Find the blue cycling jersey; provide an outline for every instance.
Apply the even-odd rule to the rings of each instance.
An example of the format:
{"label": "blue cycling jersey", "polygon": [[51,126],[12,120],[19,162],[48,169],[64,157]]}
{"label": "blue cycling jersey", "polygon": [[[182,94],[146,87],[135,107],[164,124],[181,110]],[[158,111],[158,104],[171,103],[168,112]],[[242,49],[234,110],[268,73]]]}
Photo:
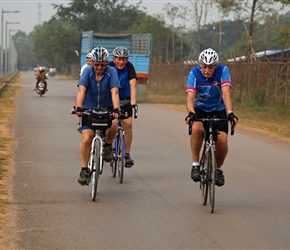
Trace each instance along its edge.
{"label": "blue cycling jersey", "polygon": [[107,66],[104,72],[103,76],[99,82],[96,81],[95,72],[93,66],[89,66],[84,69],[78,82],[78,86],[82,86],[86,87],[86,91],[82,109],[90,109],[94,107],[112,107],[111,88],[119,88],[120,84],[116,70],[112,66]]}
{"label": "blue cycling jersey", "polygon": [[129,81],[135,78],[136,80],[137,78],[137,77],[135,69],[132,63],[128,61],[124,69],[120,70],[117,68],[113,61],[109,63],[109,65],[115,67],[117,71],[120,83],[119,95],[120,99],[121,100],[125,98],[130,98],[131,89]]}
{"label": "blue cycling jersey", "polygon": [[225,105],[222,96],[221,88],[225,86],[231,86],[231,78],[227,66],[220,64],[218,64],[215,70],[213,77],[209,78],[206,78],[202,75],[200,66],[197,66],[192,69],[189,74],[187,83],[186,92],[192,92],[196,93],[195,103],[194,106],[204,111],[209,112],[220,111],[225,109]]}

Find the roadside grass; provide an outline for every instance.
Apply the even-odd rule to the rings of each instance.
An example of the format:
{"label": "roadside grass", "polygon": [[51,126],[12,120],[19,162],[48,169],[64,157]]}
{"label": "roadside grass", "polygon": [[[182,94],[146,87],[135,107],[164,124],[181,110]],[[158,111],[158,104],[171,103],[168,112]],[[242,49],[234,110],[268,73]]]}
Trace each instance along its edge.
{"label": "roadside grass", "polygon": [[[242,127],[280,140],[286,142],[290,143],[290,111],[289,107],[285,107],[282,105],[274,105],[267,102],[267,100],[261,101],[258,97],[256,100],[246,99],[244,98],[241,102],[233,97],[233,104],[236,115],[239,117],[239,122],[238,127]],[[148,93],[148,102],[161,104],[184,112],[186,116],[187,113],[186,108],[186,96],[185,91],[174,89],[161,89],[155,86],[150,86]]]}
{"label": "roadside grass", "polygon": [[[0,241],[2,237],[3,226],[5,222],[6,218],[5,216],[8,209],[9,204],[9,192],[10,188],[8,180],[10,171],[12,171],[12,148],[14,141],[11,130],[13,117],[15,106],[15,98],[17,91],[20,88],[15,84],[19,79],[19,72],[0,93],[0,130],[0,233]],[[10,77],[4,79],[0,79],[0,86],[2,86]]]}

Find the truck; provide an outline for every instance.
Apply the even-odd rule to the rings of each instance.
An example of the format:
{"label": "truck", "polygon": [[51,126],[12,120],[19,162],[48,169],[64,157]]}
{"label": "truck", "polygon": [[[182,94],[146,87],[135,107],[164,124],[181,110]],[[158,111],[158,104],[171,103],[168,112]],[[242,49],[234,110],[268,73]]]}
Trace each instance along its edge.
{"label": "truck", "polygon": [[86,55],[94,48],[98,46],[103,46],[108,50],[109,54],[109,60],[112,61],[112,53],[115,47],[126,47],[130,52],[129,61],[134,65],[137,75],[137,101],[142,102],[147,100],[149,77],[150,57],[152,50],[152,35],[148,33],[146,34],[125,34],[103,33],[95,33],[92,31],[86,31],[82,32],[81,41],[80,66],[82,67],[86,62]]}

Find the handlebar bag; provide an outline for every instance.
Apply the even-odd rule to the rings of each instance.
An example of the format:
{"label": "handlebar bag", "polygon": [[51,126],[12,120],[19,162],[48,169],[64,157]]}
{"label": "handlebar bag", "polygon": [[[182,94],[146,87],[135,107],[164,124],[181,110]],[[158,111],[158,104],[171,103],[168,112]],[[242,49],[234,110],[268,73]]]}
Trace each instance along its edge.
{"label": "handlebar bag", "polygon": [[106,129],[111,127],[112,123],[112,121],[110,113],[108,110],[109,109],[99,108],[93,108],[92,111],[90,118],[90,127],[95,130],[106,130]]}

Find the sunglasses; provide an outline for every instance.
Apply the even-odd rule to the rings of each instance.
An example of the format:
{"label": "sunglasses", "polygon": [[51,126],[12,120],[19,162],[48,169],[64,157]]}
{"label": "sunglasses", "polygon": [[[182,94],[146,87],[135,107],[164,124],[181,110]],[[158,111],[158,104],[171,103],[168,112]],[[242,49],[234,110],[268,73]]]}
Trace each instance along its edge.
{"label": "sunglasses", "polygon": [[96,67],[100,67],[98,66],[102,67],[106,67],[108,65],[105,63],[94,63],[95,68]]}

